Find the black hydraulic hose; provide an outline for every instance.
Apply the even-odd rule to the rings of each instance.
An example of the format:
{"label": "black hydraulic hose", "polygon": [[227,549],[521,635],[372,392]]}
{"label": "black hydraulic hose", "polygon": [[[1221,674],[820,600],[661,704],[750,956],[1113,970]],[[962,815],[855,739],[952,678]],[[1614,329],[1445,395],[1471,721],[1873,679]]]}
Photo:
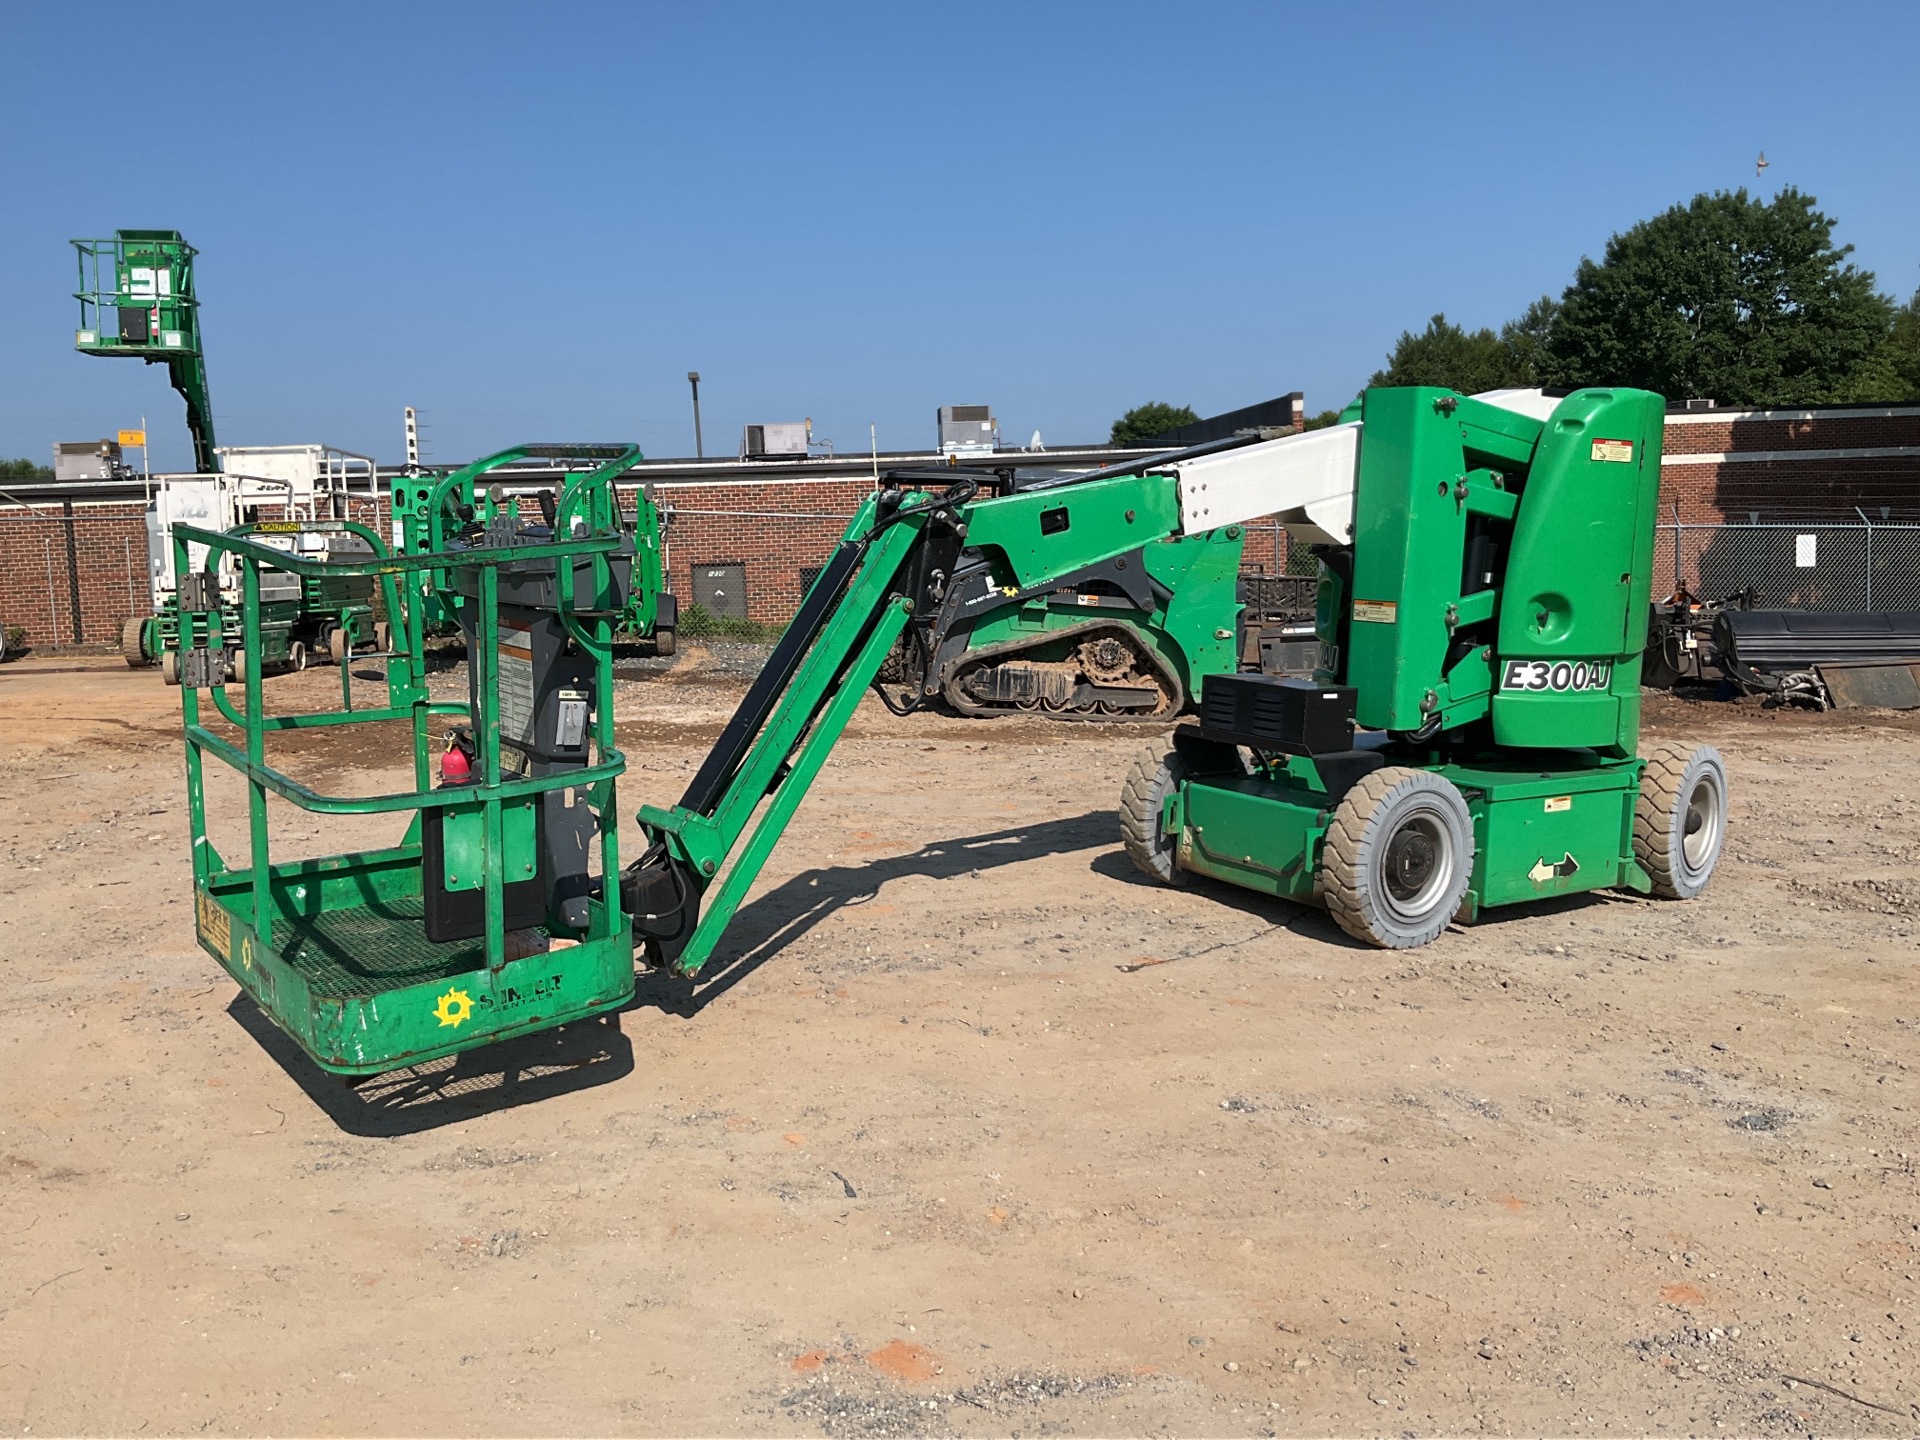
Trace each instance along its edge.
{"label": "black hydraulic hose", "polygon": [[893,525],[907,518],[967,503],[978,491],[978,482],[966,479],[941,496],[932,496],[914,505],[902,505],[897,490],[881,495],[882,514],[863,536],[843,540],[828,563],[684,793],[679,805],[695,813],[712,814],[810,648],[840,603],[848,583],[877,538]]}

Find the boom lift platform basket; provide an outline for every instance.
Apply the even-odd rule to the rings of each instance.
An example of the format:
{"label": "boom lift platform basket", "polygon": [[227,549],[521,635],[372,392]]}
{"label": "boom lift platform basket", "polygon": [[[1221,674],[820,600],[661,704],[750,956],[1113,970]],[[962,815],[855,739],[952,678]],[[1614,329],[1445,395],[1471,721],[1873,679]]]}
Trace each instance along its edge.
{"label": "boom lift platform basket", "polygon": [[[615,782],[626,766],[613,736],[611,639],[631,578],[633,543],[619,525],[612,483],[639,455],[632,445],[517,446],[445,479],[481,499],[468,529],[437,554],[395,555],[372,528],[339,519],[237,527],[225,533],[175,526],[175,564],[198,643],[181,657],[197,937],[202,945],[319,1066],[342,1075],[368,1075],[616,1009],[633,994],[632,936],[618,889],[599,878],[619,873]],[[396,644],[385,656],[386,704],[355,708],[350,665],[341,667],[341,708],[317,714],[265,714],[260,674],[261,570],[368,575],[381,587]],[[414,788],[375,796],[325,795],[267,762],[268,734],[395,721],[411,726]],[[381,849],[277,862],[269,851],[268,794],[318,815],[414,814],[400,843]],[[425,680],[422,616],[437,584],[451,583],[470,658],[468,702],[431,700]],[[248,854],[231,865],[208,837],[203,769],[208,755],[241,774],[248,790]],[[525,457],[585,463],[535,518],[481,481],[488,472]],[[374,558],[344,566],[265,544],[262,532],[291,530],[354,534]],[[223,553],[241,565],[240,635],[225,635],[215,576]],[[237,744],[203,723],[200,689],[240,735]],[[453,719],[435,782],[433,718]],[[188,545],[206,546],[204,570],[188,573]],[[241,651],[243,674],[229,676],[231,651]]]}

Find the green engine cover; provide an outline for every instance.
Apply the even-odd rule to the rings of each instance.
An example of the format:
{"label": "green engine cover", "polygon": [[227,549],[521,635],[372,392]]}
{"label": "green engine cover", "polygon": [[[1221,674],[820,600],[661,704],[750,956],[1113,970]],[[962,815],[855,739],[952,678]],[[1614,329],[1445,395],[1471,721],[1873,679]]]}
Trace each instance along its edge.
{"label": "green engine cover", "polygon": [[1541,435],[1513,528],[1498,628],[1494,733],[1497,744],[1517,747],[1590,746],[1632,755],[1638,730],[1640,659],[1645,647],[1664,409],[1661,397],[1642,391],[1587,390],[1561,402]]}
{"label": "green engine cover", "polygon": [[1330,583],[1324,600],[1348,614],[1343,678],[1358,689],[1358,723],[1370,729],[1433,734],[1491,716],[1496,744],[1523,748],[1592,747],[1629,755],[1637,728],[1638,658],[1644,642],[1663,407],[1660,397],[1635,390],[1585,390],[1561,400],[1547,423],[1432,386],[1367,391],[1355,499],[1352,588]]}

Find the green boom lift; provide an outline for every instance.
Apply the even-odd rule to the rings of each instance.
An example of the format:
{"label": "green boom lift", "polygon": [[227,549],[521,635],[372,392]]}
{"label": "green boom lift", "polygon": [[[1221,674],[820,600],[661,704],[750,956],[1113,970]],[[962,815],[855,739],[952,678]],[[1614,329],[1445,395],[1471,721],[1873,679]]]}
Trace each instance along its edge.
{"label": "green boom lift", "polygon": [[[274,494],[279,483],[226,475],[216,444],[194,274],[195,249],[177,231],[122,229],[109,239],[76,239],[80,317],[74,344],[81,353],[166,364],[172,386],[184,401],[196,474],[160,477],[148,515],[153,613],[128,617],[122,631],[122,655],[132,667],[159,664],[167,683],[179,683],[180,650],[205,643],[205,629],[181,645],[181,614],[171,587],[177,573],[168,566],[167,537],[178,515],[239,521],[247,513],[249,489]],[[361,642],[387,648],[371,608],[372,583],[332,568],[298,576],[268,572],[258,653],[265,663],[303,669],[309,655],[328,655],[341,664]],[[363,554],[359,542],[343,534],[300,541],[284,533],[277,544],[319,543],[318,553]],[[238,633],[232,585],[228,584],[227,632]]]}
{"label": "green boom lift", "polygon": [[1663,418],[1659,396],[1624,390],[1474,399],[1430,387],[1368,391],[1354,423],[1167,463],[1148,475],[1103,477],[985,500],[968,484],[880,491],[863,511],[678,805],[640,811],[649,849],[622,879],[627,905],[650,961],[698,973],[896,636],[939,598],[963,547],[991,555],[1001,589],[1025,590],[1129,552],[1272,512],[1322,548],[1320,639],[1334,661],[1315,681],[1217,673],[1204,678],[1199,724],[1178,727],[1128,777],[1119,810],[1125,846],[1141,869],[1170,884],[1200,873],[1292,900],[1323,903],[1348,933],[1379,946],[1416,946],[1488,908],[1616,886],[1687,898],[1705,886],[1725,839],[1727,776],[1711,748],[1638,759],[1639,686]]}
{"label": "green boom lift", "polygon": [[[1628,389],[1467,397],[1431,387],[1368,391],[1354,421],[1304,435],[1167,457],[1144,474],[1091,476],[998,496],[965,470],[892,479],[863,505],[770,658],[675,806],[640,809],[645,853],[621,871],[612,852],[613,755],[604,652],[616,599],[600,581],[620,536],[602,520],[565,542],[493,509],[479,548],[370,566],[381,574],[449,566],[480,601],[473,623],[485,627],[468,711],[479,745],[477,782],[427,789],[424,691],[396,664],[392,707],[360,718],[415,717],[417,792],[378,801],[323,801],[262,765],[264,727],[336,723],[337,716],[262,721],[249,675],[244,752],[200,727],[189,700],[189,761],[202,941],[322,1066],[360,1074],[625,1004],[633,983],[610,953],[623,936],[651,963],[690,978],[701,971],[860,700],[915,617],[938,612],[964,554],[985,556],[1000,593],[1029,591],[1145,548],[1179,545],[1272,512],[1321,556],[1319,638],[1330,663],[1314,680],[1214,672],[1203,678],[1199,718],[1148,749],[1121,788],[1122,844],[1143,871],[1171,885],[1197,874],[1327,909],[1348,933],[1377,946],[1414,947],[1489,909],[1614,886],[1685,899],[1705,887],[1725,842],[1728,786],[1722,759],[1709,747],[1638,757],[1639,695],[1663,412],[1660,397]],[[566,689],[588,700],[600,753],[570,752],[604,851],[599,876],[546,861],[551,812],[508,819],[556,781],[536,766],[508,777],[501,757],[533,752],[483,742],[489,722],[551,689],[542,666],[575,654]],[[477,829],[432,848],[418,826],[398,851],[269,865],[263,807],[267,788],[312,808],[431,809]],[[247,869],[229,869],[204,845],[197,767],[207,750],[243,769],[253,786],[254,854]],[[419,898],[465,886],[485,897],[463,950],[432,950]],[[511,627],[554,623],[538,605],[550,604],[565,637],[531,644],[532,680],[503,669]],[[532,595],[509,577],[514,548],[572,580]],[[517,909],[506,893],[539,875],[548,901]],[[514,959],[513,925],[534,925],[538,960]],[[191,536],[258,560],[265,554],[246,537]],[[561,533],[580,504],[572,487],[560,503]]]}
{"label": "green boom lift", "polygon": [[79,264],[80,325],[76,333],[76,348],[86,354],[138,358],[149,364],[166,363],[171,383],[185,403],[196,472],[209,475],[220,471],[194,284],[193,258],[198,252],[175,230],[118,230],[111,239],[73,241]]}

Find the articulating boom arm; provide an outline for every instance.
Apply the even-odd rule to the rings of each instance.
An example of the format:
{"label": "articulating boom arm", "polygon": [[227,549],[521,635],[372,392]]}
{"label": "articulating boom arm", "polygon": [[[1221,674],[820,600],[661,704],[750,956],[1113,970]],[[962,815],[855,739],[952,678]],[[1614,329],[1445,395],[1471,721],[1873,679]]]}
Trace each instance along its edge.
{"label": "articulating boom arm", "polygon": [[915,615],[936,610],[963,547],[990,554],[1002,585],[1022,590],[1180,533],[1177,481],[1169,475],[1112,477],[1040,492],[978,499],[977,478],[948,481],[944,492],[886,487],[862,506],[770,658],[676,806],[639,811],[648,850],[621,878],[623,901],[650,961],[692,976],[704,965],[795,810],[903,630]]}

